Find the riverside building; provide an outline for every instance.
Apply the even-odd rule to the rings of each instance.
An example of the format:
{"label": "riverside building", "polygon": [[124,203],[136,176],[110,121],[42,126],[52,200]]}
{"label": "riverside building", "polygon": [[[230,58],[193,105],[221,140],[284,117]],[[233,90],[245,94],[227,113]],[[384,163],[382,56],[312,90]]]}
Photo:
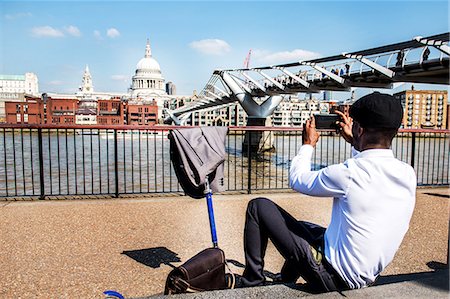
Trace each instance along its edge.
{"label": "riverside building", "polygon": [[431,129],[447,129],[448,105],[448,93],[444,90],[439,91],[437,90],[417,90],[411,89],[394,94],[394,96],[402,101],[404,112],[402,123],[403,128],[420,129],[418,128]]}
{"label": "riverside building", "polygon": [[25,102],[25,95],[30,96],[39,96],[38,78],[36,74],[28,72],[23,75],[0,75],[0,123],[6,121],[5,102]]}
{"label": "riverside building", "polygon": [[302,99],[302,100],[297,97],[291,96],[286,96],[283,100],[278,106],[271,117],[273,126],[284,127],[300,127],[309,119],[311,114],[325,113],[329,113],[329,103],[317,100],[313,98],[307,99]]}
{"label": "riverside building", "polygon": [[176,87],[174,83],[173,82],[170,82],[166,83],[166,93],[169,95],[176,95]]}
{"label": "riverside building", "polygon": [[100,125],[124,125],[124,113],[125,109],[124,106],[124,102],[119,98],[113,98],[109,100],[98,100],[98,106],[97,104],[98,109],[97,114],[97,123]]}
{"label": "riverside building", "polygon": [[[36,75],[28,73],[24,76],[10,76],[4,75],[0,77],[1,91],[3,97],[0,101],[0,121],[6,121],[6,115],[4,103],[13,101],[22,103],[19,108],[14,104],[8,105],[8,123],[34,124],[38,123],[59,124],[80,124],[84,125],[95,124],[102,124],[109,125],[113,124],[150,125],[161,123],[165,115],[163,109],[172,100],[184,102],[190,96],[176,96],[167,94],[165,81],[159,63],[153,58],[149,41],[147,40],[144,57],[137,62],[131,85],[127,91],[122,93],[106,92],[99,92],[94,90],[93,79],[87,64],[82,78],[82,83],[75,94],[45,93],[40,96],[38,92]],[[26,93],[33,96],[33,105],[41,105],[45,108],[40,110],[42,115],[38,118],[27,115],[31,104],[31,98],[25,99]],[[168,82],[169,92],[174,94],[176,89],[174,83]]]}
{"label": "riverside building", "polygon": [[[269,118],[270,123],[275,127],[301,127],[312,114],[323,113],[328,113],[331,106],[336,106],[336,103],[320,101],[314,98],[304,99],[300,99],[294,96],[285,96],[283,100],[278,106]],[[237,103],[232,103],[225,107],[207,109],[200,111],[193,111],[184,124],[194,126],[245,126],[247,122],[247,115],[241,105]],[[189,103],[189,101],[182,102],[174,100],[168,108],[175,109]]]}
{"label": "riverside building", "polygon": [[18,102],[11,101],[5,102],[5,119],[7,123],[20,124],[41,124],[45,123],[43,118],[44,114],[44,106],[42,101],[40,97],[25,96],[24,101]]}

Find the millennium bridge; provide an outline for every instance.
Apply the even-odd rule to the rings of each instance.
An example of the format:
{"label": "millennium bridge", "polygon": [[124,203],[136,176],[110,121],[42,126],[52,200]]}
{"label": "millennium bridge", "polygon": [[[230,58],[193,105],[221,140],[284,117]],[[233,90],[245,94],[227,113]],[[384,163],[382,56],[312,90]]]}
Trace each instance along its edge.
{"label": "millennium bridge", "polygon": [[191,112],[213,107],[222,107],[238,101],[248,115],[248,125],[264,125],[267,117],[271,115],[282,99],[282,95],[302,92],[315,93],[326,90],[335,91],[348,91],[352,88],[392,88],[394,83],[403,82],[437,84],[449,85],[449,61],[450,49],[448,45],[449,33],[445,33],[427,37],[414,37],[412,40],[375,48],[310,60],[283,64],[243,69],[215,70],[201,92],[197,101],[188,104],[172,111],[168,110],[169,117],[165,121],[169,123],[182,124]]}

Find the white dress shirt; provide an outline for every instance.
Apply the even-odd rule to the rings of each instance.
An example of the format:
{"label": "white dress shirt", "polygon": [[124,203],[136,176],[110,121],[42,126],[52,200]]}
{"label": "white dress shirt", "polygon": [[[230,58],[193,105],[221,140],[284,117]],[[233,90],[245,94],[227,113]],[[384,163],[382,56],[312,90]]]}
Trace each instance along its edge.
{"label": "white dress shirt", "polygon": [[311,160],[314,148],[309,145],[303,145],[298,152],[297,156],[293,158],[290,170],[290,184],[293,189],[302,193],[314,196],[333,197],[333,204],[331,221],[325,233],[325,257],[351,288],[360,288],[372,283],[380,273],[392,260],[402,241],[408,229],[415,203],[416,177],[414,170],[411,166],[395,158],[391,149],[376,149],[366,150],[360,153],[352,149],[354,156],[343,163],[329,166],[318,171],[311,171]]}

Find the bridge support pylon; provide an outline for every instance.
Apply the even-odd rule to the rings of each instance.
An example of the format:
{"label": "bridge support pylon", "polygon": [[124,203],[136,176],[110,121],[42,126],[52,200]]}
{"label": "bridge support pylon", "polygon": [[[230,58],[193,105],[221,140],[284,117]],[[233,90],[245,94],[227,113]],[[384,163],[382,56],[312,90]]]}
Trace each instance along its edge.
{"label": "bridge support pylon", "polygon": [[[238,83],[228,72],[218,71],[223,82],[231,92],[232,96],[236,98],[244,109],[248,116],[247,121],[247,126],[255,127],[259,126],[263,127],[272,125],[269,117],[278,105],[283,99],[281,95],[266,96],[262,98],[257,102],[246,89],[244,83],[240,82]],[[272,132],[247,130],[246,132],[243,144],[243,152],[244,156],[256,157],[262,152],[270,150],[274,150]]]}
{"label": "bridge support pylon", "polygon": [[[255,130],[247,130],[245,134],[244,139],[242,146],[244,156],[252,157],[256,157],[265,152],[270,152],[275,150],[273,143],[273,131]],[[268,127],[272,126],[270,118],[250,118],[250,116],[247,120],[247,126],[258,127],[256,126]]]}

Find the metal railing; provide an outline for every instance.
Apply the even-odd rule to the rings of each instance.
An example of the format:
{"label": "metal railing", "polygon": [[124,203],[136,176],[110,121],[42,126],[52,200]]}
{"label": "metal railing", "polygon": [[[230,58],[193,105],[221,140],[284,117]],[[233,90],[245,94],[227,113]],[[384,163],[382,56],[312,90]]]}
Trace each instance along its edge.
{"label": "metal railing", "polygon": [[[169,141],[167,135],[170,129],[180,127],[160,126],[155,127],[141,126],[97,126],[11,125],[0,125],[0,197],[16,197],[35,196],[43,199],[47,196],[76,195],[112,195],[117,197],[121,194],[138,193],[182,193],[170,161]],[[225,184],[227,191],[241,191],[250,193],[255,190],[289,189],[288,174],[291,161],[301,146],[301,130],[293,128],[253,127],[231,127],[226,141]],[[397,158],[413,166],[416,171],[419,185],[449,185],[449,164],[450,130],[401,130],[393,142],[392,148]],[[350,146],[341,138],[332,132],[323,132],[313,156],[313,168],[317,169],[343,161],[350,157]],[[256,156],[249,152],[250,147],[243,147],[245,135],[259,134],[262,129],[265,133],[264,140],[267,147],[272,149]]]}

